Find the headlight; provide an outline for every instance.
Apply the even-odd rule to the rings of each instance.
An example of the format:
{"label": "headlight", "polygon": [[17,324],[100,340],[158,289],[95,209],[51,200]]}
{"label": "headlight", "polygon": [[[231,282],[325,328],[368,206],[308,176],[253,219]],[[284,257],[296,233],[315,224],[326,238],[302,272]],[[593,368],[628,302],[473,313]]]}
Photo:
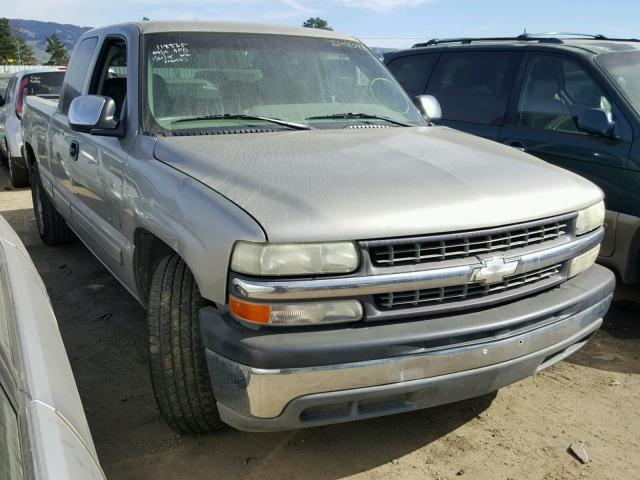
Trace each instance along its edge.
{"label": "headlight", "polygon": [[230,310],[233,317],[239,320],[263,325],[284,326],[329,324],[359,321],[363,315],[363,310],[360,302],[356,300],[344,300],[317,302],[285,303],[264,304],[249,302],[230,296],[229,301]]}
{"label": "headlight", "polygon": [[583,272],[593,265],[595,262],[599,253],[600,244],[592,249],[574,258],[570,262],[568,272],[568,277],[570,278],[575,276]]}
{"label": "headlight", "polygon": [[235,246],[231,261],[231,269],[235,272],[259,276],[313,275],[324,274],[337,274],[353,272],[358,266],[359,260],[355,244],[350,242],[283,244],[256,243],[240,241]]}
{"label": "headlight", "polygon": [[603,201],[600,202],[580,211],[579,211],[576,223],[576,235],[581,235],[594,230],[603,225],[605,214],[605,206]]}

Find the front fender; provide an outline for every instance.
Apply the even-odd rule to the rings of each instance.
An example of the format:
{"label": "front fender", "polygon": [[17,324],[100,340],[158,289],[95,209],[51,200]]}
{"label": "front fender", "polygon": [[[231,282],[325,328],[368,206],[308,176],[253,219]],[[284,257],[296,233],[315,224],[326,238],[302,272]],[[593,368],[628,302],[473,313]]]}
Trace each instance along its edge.
{"label": "front fender", "polygon": [[[123,197],[127,203],[124,209],[126,227],[129,231],[127,238],[133,239],[136,231],[142,228],[153,234],[176,251],[187,264],[195,277],[203,297],[220,305],[226,304],[228,270],[231,253],[234,243],[239,240],[264,241],[266,237],[261,227],[251,216],[224,197],[196,180],[161,162],[153,159],[142,160],[132,159],[124,185],[125,191]],[[128,261],[133,264],[134,245],[132,241]]]}

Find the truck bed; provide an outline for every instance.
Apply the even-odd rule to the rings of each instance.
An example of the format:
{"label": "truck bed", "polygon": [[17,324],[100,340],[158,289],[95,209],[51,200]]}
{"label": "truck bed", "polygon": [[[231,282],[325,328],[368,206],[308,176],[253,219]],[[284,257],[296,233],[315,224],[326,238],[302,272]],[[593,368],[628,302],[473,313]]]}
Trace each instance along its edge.
{"label": "truck bed", "polygon": [[44,97],[40,96],[30,95],[25,100],[28,109],[32,109],[37,111],[49,117],[53,115],[57,109],[58,103],[58,97]]}

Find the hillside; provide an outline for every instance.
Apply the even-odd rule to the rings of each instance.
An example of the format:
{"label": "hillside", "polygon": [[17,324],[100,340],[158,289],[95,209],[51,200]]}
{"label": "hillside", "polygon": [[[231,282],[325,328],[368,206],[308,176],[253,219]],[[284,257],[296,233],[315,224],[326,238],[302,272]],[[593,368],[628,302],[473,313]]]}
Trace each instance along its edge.
{"label": "hillside", "polygon": [[46,38],[54,34],[57,34],[70,53],[73,48],[78,38],[91,27],[80,27],[75,25],[19,19],[9,19],[10,26],[13,33],[21,37],[32,47],[36,59],[41,63],[46,62],[50,56],[45,52],[46,44]]}
{"label": "hillside", "polygon": [[[56,33],[67,48],[70,53],[79,37],[92,27],[80,27],[75,25],[31,20],[15,19],[9,19],[10,26],[13,33],[21,37],[32,47],[35,56],[39,63],[43,63],[47,61],[49,57],[45,51],[46,45],[46,38]],[[383,58],[384,53],[395,50],[390,48],[371,47],[371,51],[379,58]]]}

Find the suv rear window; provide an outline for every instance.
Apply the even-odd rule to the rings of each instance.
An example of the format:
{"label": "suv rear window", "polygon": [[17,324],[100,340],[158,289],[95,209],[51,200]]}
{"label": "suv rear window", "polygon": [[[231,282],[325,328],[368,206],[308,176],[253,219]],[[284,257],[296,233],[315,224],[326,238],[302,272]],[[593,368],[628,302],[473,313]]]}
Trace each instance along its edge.
{"label": "suv rear window", "polygon": [[412,97],[422,94],[426,85],[429,76],[438,58],[438,54],[421,54],[402,57],[394,60],[387,66],[408,94]]}
{"label": "suv rear window", "polygon": [[441,104],[443,119],[489,125],[499,125],[503,123],[509,96],[521,56],[517,53],[468,51],[470,52],[455,52],[443,54],[429,83],[426,93],[435,96]]}

